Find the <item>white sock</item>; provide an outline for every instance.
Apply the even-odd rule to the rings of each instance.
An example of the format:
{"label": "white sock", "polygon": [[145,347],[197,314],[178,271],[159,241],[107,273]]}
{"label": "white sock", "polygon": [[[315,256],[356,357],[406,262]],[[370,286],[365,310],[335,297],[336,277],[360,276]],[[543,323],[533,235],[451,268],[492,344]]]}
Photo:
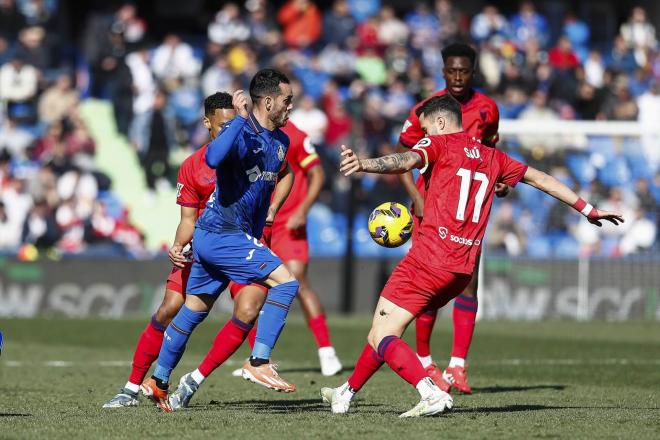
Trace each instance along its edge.
{"label": "white sock", "polygon": [[126,389],[134,393],[138,393],[140,388],[140,385],[131,383],[132,382],[127,382],[124,387],[124,389]]}
{"label": "white sock", "polygon": [[319,356],[328,356],[328,357],[332,356],[336,356],[336,352],[334,348],[335,347],[329,346],[327,347],[323,347],[318,349]]}
{"label": "white sock", "polygon": [[424,399],[428,398],[440,391],[439,389],[433,382],[429,377],[426,377],[420,380],[416,386],[416,388],[420,394],[421,398]]}
{"label": "white sock", "polygon": [[200,386],[205,379],[205,378],[199,370],[200,369],[195,369],[191,374],[192,379]]}
{"label": "white sock", "polygon": [[349,386],[348,382],[346,382],[338,388],[337,395],[343,400],[351,401],[355,395],[357,393]]}
{"label": "white sock", "polygon": [[421,363],[424,369],[431,365],[433,361],[431,356],[421,356],[417,355],[417,356]]}
{"label": "white sock", "polygon": [[450,358],[449,367],[460,367],[464,368],[465,366],[465,359],[456,357],[452,357]]}

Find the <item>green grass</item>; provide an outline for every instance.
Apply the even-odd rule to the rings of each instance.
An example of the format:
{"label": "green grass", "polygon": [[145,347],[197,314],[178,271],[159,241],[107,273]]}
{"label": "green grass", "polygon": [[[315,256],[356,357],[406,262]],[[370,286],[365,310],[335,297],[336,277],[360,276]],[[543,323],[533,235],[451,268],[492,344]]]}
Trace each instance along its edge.
{"label": "green grass", "polygon": [[[484,438],[660,438],[660,323],[488,322],[479,323],[471,356],[470,381],[476,392],[471,396],[455,396],[455,410],[438,418],[401,420],[396,417],[419,400],[415,390],[384,367],[360,393],[353,412],[345,416],[332,416],[318,398],[319,387],[340,385],[348,375],[328,379],[320,375],[312,339],[299,317],[290,319],[275,354],[284,377],[297,383],[299,392],[283,396],[228,375],[248,355],[245,347],[207,381],[193,401],[192,410],[163,415],[143,400],[139,408],[103,411],[100,406],[125,382],[135,340],[144,325],[144,320],[1,320],[0,327],[5,334],[5,349],[0,360],[0,438],[229,438]],[[330,318],[332,335],[339,354],[347,366],[351,366],[363,345],[369,318]],[[205,322],[196,332],[173,379],[194,368],[210,344],[221,321]],[[433,336],[433,350],[438,360],[447,358],[450,344],[450,322],[442,321]]]}

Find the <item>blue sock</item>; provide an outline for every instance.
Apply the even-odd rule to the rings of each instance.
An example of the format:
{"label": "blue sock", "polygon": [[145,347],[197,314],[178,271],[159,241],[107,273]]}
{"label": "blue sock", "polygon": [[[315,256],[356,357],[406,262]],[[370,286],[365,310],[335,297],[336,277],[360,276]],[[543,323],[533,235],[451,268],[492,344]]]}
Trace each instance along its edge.
{"label": "blue sock", "polygon": [[294,280],[277,286],[270,289],[264,305],[260,313],[255,342],[252,354],[252,358],[269,359],[271,352],[275,345],[285,324],[285,321],[291,304],[297,293],[300,284]]}
{"label": "blue sock", "polygon": [[165,383],[169,382],[169,378],[172,371],[175,368],[183,354],[188,340],[195,327],[205,319],[209,312],[195,312],[191,310],[184,304],[183,306],[165,330],[163,342],[158,358],[156,367],[153,375],[157,378]]}

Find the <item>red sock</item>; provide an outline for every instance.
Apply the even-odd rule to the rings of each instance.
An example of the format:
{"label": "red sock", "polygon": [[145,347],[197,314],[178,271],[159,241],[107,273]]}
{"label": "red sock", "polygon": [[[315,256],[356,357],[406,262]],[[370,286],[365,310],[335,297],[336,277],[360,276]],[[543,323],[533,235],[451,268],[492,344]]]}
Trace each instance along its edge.
{"label": "red sock", "polygon": [[422,357],[430,356],[430,341],[433,328],[437,315],[437,310],[433,311],[428,311],[417,317],[416,322],[416,350],[418,355]]}
{"label": "red sock", "polygon": [[204,359],[200,364],[198,368],[201,373],[204,377],[208,377],[214,370],[228,359],[240,346],[246,338],[253,326],[245,323],[233,316],[221,329],[217,334],[211,348]]}
{"label": "red sock", "polygon": [[395,373],[415,387],[421,380],[427,376],[426,372],[413,350],[401,339],[395,336],[388,336],[383,338],[378,347],[378,353]]}
{"label": "red sock", "polygon": [[158,358],[166,327],[159,323],[153,315],[151,320],[139,337],[133,356],[132,369],[129,378],[129,382],[140,385],[142,383],[153,362]]}
{"label": "red sock", "polygon": [[255,342],[256,338],[257,326],[255,325],[250,331],[247,336],[247,340],[251,349],[255,348],[254,347]]}
{"label": "red sock", "polygon": [[384,361],[373,349],[369,344],[366,344],[354,368],[354,371],[348,379],[348,384],[354,391],[358,391],[382,365]]}
{"label": "red sock", "polygon": [[326,321],[325,315],[322,314],[318,316],[309,320],[308,325],[313,334],[317,344],[318,348],[328,347],[332,346]]}
{"label": "red sock", "polygon": [[474,330],[476,317],[478,306],[478,301],[476,297],[468,297],[462,294],[455,298],[453,313],[453,325],[454,331],[452,352],[451,356],[466,359],[471,342]]}

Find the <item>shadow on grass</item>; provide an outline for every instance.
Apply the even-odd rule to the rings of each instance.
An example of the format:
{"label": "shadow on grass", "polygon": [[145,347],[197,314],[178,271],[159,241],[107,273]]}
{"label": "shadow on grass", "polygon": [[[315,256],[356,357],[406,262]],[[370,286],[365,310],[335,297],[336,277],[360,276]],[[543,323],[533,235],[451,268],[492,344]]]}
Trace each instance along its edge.
{"label": "shadow on grass", "polygon": [[0,413],[0,417],[31,417],[32,415],[33,414],[25,413]]}
{"label": "shadow on grass", "polygon": [[[282,373],[321,373],[321,369],[316,367],[297,367],[299,368],[293,367],[295,368],[279,368],[277,372]],[[354,365],[350,365],[348,366],[343,366],[341,373],[345,373],[350,372],[354,370]]]}
{"label": "shadow on grass", "polygon": [[[239,410],[246,410],[261,413],[283,414],[288,413],[321,412],[331,413],[328,405],[321,402],[320,398],[317,399],[306,399],[290,400],[286,399],[270,400],[252,400],[230,401],[218,401],[214,400],[210,401],[208,405],[218,409]],[[379,404],[360,403],[359,408],[368,408],[368,411],[379,412],[383,405]],[[203,410],[202,406],[196,408],[192,407],[191,409],[196,409]]]}
{"label": "shadow on grass", "polygon": [[611,409],[618,410],[622,409],[631,410],[658,410],[659,408],[633,407],[600,406],[558,406],[536,405],[508,405],[500,407],[478,407],[472,408],[456,407],[448,414],[455,414],[490,413],[510,413],[536,411],[555,410],[574,409]]}
{"label": "shadow on grass", "polygon": [[565,389],[567,387],[564,385],[555,384],[553,385],[539,385],[517,386],[502,386],[480,387],[473,387],[473,393],[485,394],[492,393],[515,392],[527,391],[540,390],[555,390],[560,391]]}

